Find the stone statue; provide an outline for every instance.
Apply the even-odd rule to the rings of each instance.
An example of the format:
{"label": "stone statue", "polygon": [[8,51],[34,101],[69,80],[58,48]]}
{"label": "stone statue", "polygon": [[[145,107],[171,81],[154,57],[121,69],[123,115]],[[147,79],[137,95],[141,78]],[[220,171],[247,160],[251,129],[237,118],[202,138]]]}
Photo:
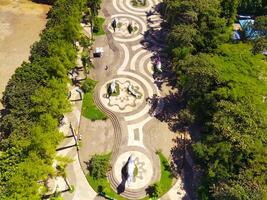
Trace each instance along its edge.
{"label": "stone statue", "polygon": [[140,96],[134,89],[132,85],[133,84],[129,84],[128,89],[129,93],[133,95],[134,97],[139,98]]}
{"label": "stone statue", "polygon": [[130,155],[129,160],[128,158],[127,171],[127,180],[128,186],[133,182],[134,172],[135,166],[134,162],[133,155]]}
{"label": "stone statue", "polygon": [[162,72],[161,65],[162,67],[161,61],[159,60],[157,60],[156,65],[157,70],[160,72]]}
{"label": "stone statue", "polygon": [[110,85],[110,90],[111,94],[115,92],[116,92],[116,85],[115,80],[112,80],[112,81]]}

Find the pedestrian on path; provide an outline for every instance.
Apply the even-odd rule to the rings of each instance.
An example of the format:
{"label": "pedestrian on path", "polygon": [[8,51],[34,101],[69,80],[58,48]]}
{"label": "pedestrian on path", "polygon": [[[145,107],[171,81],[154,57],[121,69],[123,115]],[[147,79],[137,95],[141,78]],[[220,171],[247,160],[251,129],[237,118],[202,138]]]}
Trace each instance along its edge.
{"label": "pedestrian on path", "polygon": [[108,65],[106,65],[105,70],[109,69],[108,68]]}

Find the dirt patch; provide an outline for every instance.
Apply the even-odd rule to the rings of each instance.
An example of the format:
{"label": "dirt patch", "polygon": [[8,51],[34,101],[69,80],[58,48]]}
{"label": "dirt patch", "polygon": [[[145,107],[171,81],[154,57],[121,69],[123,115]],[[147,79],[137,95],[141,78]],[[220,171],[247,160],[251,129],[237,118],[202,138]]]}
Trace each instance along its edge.
{"label": "dirt patch", "polygon": [[110,120],[108,119],[105,121],[91,121],[83,117],[81,119],[80,125],[79,132],[82,136],[82,142],[81,147],[79,153],[82,167],[85,171],[86,167],[86,163],[92,155],[97,154],[108,153],[112,151],[112,149],[114,141],[114,129]]}
{"label": "dirt patch", "polygon": [[[39,34],[44,28],[47,20],[46,15],[50,7],[46,5],[33,3],[27,0],[1,0],[0,3],[0,98],[2,98],[2,94],[8,81],[16,69],[16,68],[20,66],[22,62],[27,60],[29,55],[30,47],[35,41],[39,40]],[[3,107],[0,103],[0,109]]]}

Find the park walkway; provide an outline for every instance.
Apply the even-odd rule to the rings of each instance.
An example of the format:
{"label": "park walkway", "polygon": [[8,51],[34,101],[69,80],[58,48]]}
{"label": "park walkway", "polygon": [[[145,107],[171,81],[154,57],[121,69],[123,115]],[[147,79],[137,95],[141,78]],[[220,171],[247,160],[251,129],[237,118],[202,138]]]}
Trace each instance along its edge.
{"label": "park walkway", "polygon": [[[113,69],[109,76],[102,79],[97,86],[94,99],[99,108],[108,115],[112,122],[114,129],[115,138],[112,155],[112,169],[108,177],[112,187],[116,191],[122,196],[128,199],[140,199],[146,196],[146,188],[160,179],[160,164],[159,159],[152,147],[152,141],[146,139],[146,133],[144,128],[163,107],[160,102],[153,111],[151,107],[151,102],[147,99],[159,99],[162,95],[155,79],[157,75],[161,76],[161,73],[156,71],[155,66],[156,62],[163,57],[164,41],[163,39],[166,34],[160,27],[162,20],[159,12],[160,4],[160,0],[147,0],[147,5],[140,7],[135,7],[127,0],[104,1],[102,12],[106,20],[105,27],[107,40],[107,44],[101,44],[105,47],[105,52],[108,52],[109,57],[100,62],[96,62],[96,68],[102,68],[107,65],[111,66]],[[126,184],[121,170],[131,155],[133,156],[135,165],[138,169],[138,174],[130,185]],[[170,191],[161,198],[164,199],[171,199],[178,200],[183,198],[185,194],[181,180],[179,178],[176,183]],[[107,86],[113,81],[120,86],[120,93],[118,97],[114,96],[107,98]],[[133,87],[138,97],[129,92],[129,87]],[[115,20],[117,24],[117,28],[112,27],[112,22]],[[162,74],[164,74],[169,70],[162,67]],[[128,29],[130,24],[134,30],[130,33]]]}
{"label": "park walkway", "polygon": [[[130,1],[126,0],[105,0],[102,6],[102,12],[106,20],[105,25],[105,29],[106,35],[96,39],[95,45],[100,45],[104,47],[105,54],[104,59],[95,60],[94,63],[99,72],[100,80],[97,85],[94,97],[95,102],[100,109],[107,114],[114,128],[114,142],[112,152],[112,169],[108,176],[111,185],[115,191],[119,191],[122,197],[135,200],[143,198],[146,194],[145,190],[149,185],[158,181],[160,177],[160,163],[152,140],[148,136],[148,130],[144,127],[151,122],[158,123],[153,116],[162,110],[162,104],[158,101],[156,108],[152,108],[151,101],[159,99],[162,95],[159,85],[162,83],[156,78],[168,73],[168,69],[164,67],[164,58],[163,54],[164,44],[163,38],[166,33],[162,30],[160,25],[162,21],[159,11],[160,4],[159,0],[147,0],[146,6],[142,7],[133,7]],[[71,157],[74,161],[67,168],[67,172],[69,183],[75,188],[73,193],[63,193],[63,198],[69,200],[91,200],[100,198],[87,182],[84,172],[82,171],[83,163],[86,159],[88,155],[78,152],[75,145],[75,141],[73,137],[69,137],[62,143],[62,147],[69,147],[60,151],[59,154]],[[81,101],[77,101],[80,97],[77,88],[73,87],[69,89],[72,91],[73,111],[66,115],[66,124],[72,124],[73,130],[79,130],[81,110]],[[131,155],[133,156],[135,165],[138,169],[138,174],[130,185],[125,185],[121,188],[123,181],[121,170]],[[179,177],[176,182],[169,192],[162,197],[162,200],[178,200],[183,198],[185,194],[182,182]],[[114,97],[106,98],[106,87],[113,81],[119,84],[121,93],[119,97]],[[156,72],[155,67],[155,63],[159,58],[163,61],[162,73]],[[130,85],[141,96],[135,97],[128,91]],[[70,131],[69,126],[65,125],[64,132],[67,137],[73,134]],[[115,18],[118,23],[115,32],[111,25]],[[107,64],[111,69],[106,73],[101,72]],[[134,27],[131,34],[127,29],[130,23]],[[88,142],[82,141],[82,147]]]}

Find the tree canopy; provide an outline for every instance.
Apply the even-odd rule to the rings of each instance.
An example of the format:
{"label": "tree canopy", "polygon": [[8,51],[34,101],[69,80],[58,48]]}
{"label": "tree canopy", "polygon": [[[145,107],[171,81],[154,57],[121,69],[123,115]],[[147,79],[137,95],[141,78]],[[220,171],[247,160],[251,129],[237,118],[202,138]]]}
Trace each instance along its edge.
{"label": "tree canopy", "polygon": [[261,54],[266,48],[266,38],[262,37],[252,42],[248,41],[237,43],[231,43],[231,36],[232,24],[236,19],[236,14],[253,14],[257,16],[255,22],[255,29],[265,31],[267,27],[265,16],[261,16],[266,8],[266,1],[250,1],[245,0],[235,1],[215,1],[203,0],[199,1],[187,0],[165,0],[162,13],[167,21],[170,29],[167,40],[168,47],[167,49],[172,57],[172,66],[178,76],[177,86],[185,103],[183,111],[193,113],[195,121],[201,128],[201,139],[194,141],[193,147],[197,161],[202,167],[204,174],[202,181],[199,187],[198,199],[233,199],[237,200],[250,199],[265,199],[267,194],[266,175],[267,160],[266,156],[267,110],[266,104],[267,84],[266,80],[267,70],[266,58]]}
{"label": "tree canopy", "polygon": [[58,130],[59,120],[65,112],[70,111],[70,105],[67,99],[67,95],[68,71],[76,66],[77,51],[75,43],[81,36],[81,29],[80,22],[82,18],[82,12],[86,9],[87,0],[57,0],[58,1],[47,1],[54,4],[48,15],[48,21],[46,27],[42,32],[40,41],[34,43],[31,49],[30,61],[22,64],[16,71],[9,81],[4,92],[2,101],[5,108],[5,111],[0,124],[2,130],[0,148],[1,152],[0,157],[0,200],[19,199],[41,199],[42,195],[47,191],[43,183],[49,176],[54,174],[54,170],[51,165],[55,155],[55,148],[61,140],[63,136]]}

